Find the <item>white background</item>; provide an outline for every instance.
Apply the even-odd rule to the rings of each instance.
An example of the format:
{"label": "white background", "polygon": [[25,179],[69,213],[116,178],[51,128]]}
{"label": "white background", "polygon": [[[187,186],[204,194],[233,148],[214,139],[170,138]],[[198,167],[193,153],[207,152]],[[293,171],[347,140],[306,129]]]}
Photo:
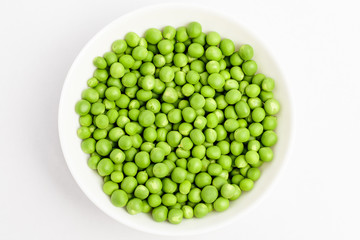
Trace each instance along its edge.
{"label": "white background", "polygon": [[[241,239],[360,239],[359,227],[360,223],[360,79],[360,18],[358,1],[316,1],[312,0],[286,1],[207,1],[197,2],[223,10],[236,17],[246,26],[254,31],[276,55],[290,86],[294,99],[294,108],[296,115],[296,134],[293,152],[286,169],[279,182],[267,199],[243,219],[217,231],[187,239],[216,239],[230,237]],[[66,166],[59,143],[57,128],[57,110],[62,84],[69,68],[82,47],[94,34],[111,21],[128,12],[144,6],[167,1],[97,1],[81,0],[43,1],[39,0],[27,1],[0,0],[0,189],[0,239],[88,239],[169,239],[165,237],[147,234],[130,229],[112,220],[93,205],[79,189]]]}

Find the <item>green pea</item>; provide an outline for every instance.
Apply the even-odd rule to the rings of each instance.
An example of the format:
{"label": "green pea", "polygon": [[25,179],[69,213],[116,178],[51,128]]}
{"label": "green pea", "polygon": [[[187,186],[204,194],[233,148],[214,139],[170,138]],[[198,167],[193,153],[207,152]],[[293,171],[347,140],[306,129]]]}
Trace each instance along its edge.
{"label": "green pea", "polygon": [[[234,200],[238,199],[239,198],[241,194],[241,190],[239,186],[238,187],[239,182],[238,184],[231,184],[234,186],[235,190],[234,194],[233,195],[229,200],[233,201]],[[240,176],[242,175],[238,175],[236,176]]]}
{"label": "green pea", "polygon": [[167,193],[163,195],[162,198],[162,204],[169,207],[169,206],[173,206],[177,203],[177,199],[175,195],[170,193]]}
{"label": "green pea", "polygon": [[221,188],[221,193],[222,197],[229,199],[232,198],[235,193],[236,189],[235,188],[232,184],[224,184]]}
{"label": "green pea", "polygon": [[171,179],[176,183],[181,183],[186,179],[187,171],[185,169],[178,167],[177,167],[172,171],[171,175]]}
{"label": "green pea", "polygon": [[177,42],[175,45],[174,49],[176,53],[181,53],[185,52],[186,48],[185,44],[181,42]]}
{"label": "green pea", "polygon": [[131,47],[135,47],[139,44],[140,40],[140,38],[137,34],[133,32],[130,32],[125,35],[125,40],[127,44]]}
{"label": "green pea", "polygon": [[257,71],[257,67],[258,69],[256,62],[252,60],[248,60],[250,61],[247,61],[242,64],[242,68],[243,72],[247,75],[254,75]]}
{"label": "green pea", "polygon": [[142,199],[146,199],[149,195],[149,190],[145,187],[147,186],[142,185],[138,185],[135,189],[134,194],[134,196],[138,198],[144,200]]}
{"label": "green pea", "polygon": [[180,209],[170,209],[169,213],[168,214],[168,221],[173,224],[177,224],[181,223],[181,222],[183,218],[183,211]]}
{"label": "green pea", "polygon": [[260,160],[259,158],[259,154],[255,151],[248,151],[247,153],[246,151],[245,158],[246,162],[250,164],[255,164]]}
{"label": "green pea", "polygon": [[260,73],[255,75],[254,75],[251,81],[251,83],[256,84],[260,86],[261,86],[262,82],[266,77],[264,74]]}
{"label": "green pea", "polygon": [[188,48],[188,53],[191,57],[196,58],[200,58],[204,53],[204,49],[202,45],[198,43],[192,43]]}
{"label": "green pea", "polygon": [[197,34],[197,37],[194,37],[192,40],[192,42],[198,43],[202,45],[203,46],[204,46],[206,42],[205,37],[206,39],[206,34],[200,31],[201,32]]}
{"label": "green pea", "polygon": [[92,88],[88,88],[83,91],[81,95],[83,99],[87,100],[88,102],[93,103],[97,102],[99,99],[99,94],[96,90]]}
{"label": "green pea", "polygon": [[210,185],[212,180],[211,176],[208,173],[202,172],[198,174],[197,174],[195,178],[195,182],[196,186],[200,187],[201,188],[206,187],[204,186]]}
{"label": "green pea", "polygon": [[267,147],[263,147],[259,149],[259,155],[261,160],[265,162],[267,162],[272,161],[273,157],[273,152],[271,148]]}
{"label": "green pea", "polygon": [[126,192],[118,189],[118,190],[113,191],[111,195],[111,201],[114,206],[118,207],[122,207],[126,206],[126,205],[128,201],[128,196]]}
{"label": "green pea", "polygon": [[214,178],[212,182],[212,185],[215,186],[218,191],[219,191],[224,184],[228,183],[226,179],[222,177],[218,176]]}
{"label": "green pea", "polygon": [[260,98],[256,97],[251,97],[247,99],[247,102],[251,110],[252,109],[261,108],[263,107],[263,103]]}
{"label": "green pea", "polygon": [[[195,72],[199,73],[199,75],[205,71],[205,63],[200,60],[193,60],[190,64],[190,70],[197,71]],[[200,77],[201,79],[201,76]]]}
{"label": "green pea", "polygon": [[260,142],[256,140],[252,140],[248,142],[248,150],[259,151],[259,150],[261,146]]}
{"label": "green pea", "polygon": [[123,171],[125,175],[133,177],[135,176],[138,170],[138,166],[133,162],[126,162],[123,166]]}
{"label": "green pea", "polygon": [[119,188],[118,184],[114,182],[109,180],[110,181],[105,182],[103,186],[103,190],[105,194],[110,195],[116,190]]}
{"label": "green pea", "polygon": [[207,48],[205,52],[205,55],[208,60],[213,60],[218,61],[220,60],[222,56],[222,52],[221,52],[220,48],[219,48],[215,46],[211,46]]}
{"label": "green pea", "polygon": [[204,143],[205,141],[205,137],[202,131],[198,129],[193,129],[190,133],[190,137],[194,144],[196,145],[200,145]]}
{"label": "green pea", "polygon": [[[148,52],[147,54],[147,58],[152,58],[147,61],[149,62],[145,62],[148,59],[143,59],[144,63],[140,66],[140,73],[145,76],[150,75],[154,75],[156,69],[154,64],[150,62],[152,60],[153,54],[152,52]],[[152,89],[151,87],[150,91]]]}
{"label": "green pea", "polygon": [[157,131],[157,137],[156,141],[166,141],[166,137],[168,132],[168,130],[164,128],[158,128]]}
{"label": "green pea", "polygon": [[217,134],[217,141],[221,141],[226,139],[227,135],[227,133],[223,125],[219,125],[215,127],[215,130]]}
{"label": "green pea", "polygon": [[110,154],[110,159],[115,163],[120,164],[118,163],[123,163],[125,160],[125,154],[122,150],[118,149],[113,149],[111,153]]}
{"label": "green pea", "polygon": [[103,114],[98,115],[95,119],[95,124],[98,128],[103,129],[107,128],[109,124],[109,120],[107,116]]}
{"label": "green pea", "polygon": [[186,28],[186,31],[189,37],[191,38],[195,38],[199,37],[202,32],[202,26],[197,22],[191,22],[191,24],[190,22]]}
{"label": "green pea", "polygon": [[106,156],[111,152],[112,148],[112,144],[109,140],[105,139],[100,139],[96,144],[96,152],[102,156]]}
{"label": "green pea", "polygon": [[155,163],[162,162],[164,160],[165,154],[164,150],[162,148],[156,147],[152,149],[150,153],[150,157],[151,161]]}
{"label": "green pea", "polygon": [[250,133],[251,136],[256,137],[260,136],[263,132],[263,125],[262,125],[259,123],[254,123],[250,124],[250,125],[248,129]]}
{"label": "green pea", "polygon": [[214,207],[215,211],[219,212],[226,211],[224,210],[228,209],[229,205],[229,200],[223,197],[219,197],[214,203]]}
{"label": "green pea", "polygon": [[245,44],[240,47],[239,52],[240,57],[244,60],[251,60],[254,54],[253,49],[250,45],[246,44]]}
{"label": "green pea", "polygon": [[176,192],[177,202],[178,203],[182,205],[188,200],[187,197],[187,195],[185,194],[183,194],[179,192],[177,194]]}
{"label": "green pea", "polygon": [[269,147],[270,147],[276,144],[277,140],[277,136],[275,132],[271,130],[268,130],[264,132],[261,138],[261,142],[264,146]]}
{"label": "green pea", "polygon": [[201,192],[201,199],[206,203],[213,203],[218,197],[218,191],[215,186],[209,185],[204,187]]}
{"label": "green pea", "polygon": [[158,207],[161,203],[161,201],[162,201],[160,196],[156,194],[150,194],[147,200],[148,200],[148,204],[152,207],[154,208]]}
{"label": "green pea", "polygon": [[273,91],[273,90],[275,86],[275,82],[272,78],[268,78],[268,77],[263,80],[261,85],[263,90],[268,91],[268,92]]}
{"label": "green pea", "polygon": [[164,26],[163,32],[162,34],[165,39],[174,39],[176,34],[176,29],[174,27],[170,26],[166,26],[165,28]]}
{"label": "green pea", "polygon": [[189,193],[188,196],[189,201],[195,203],[197,203],[201,201],[201,190],[198,188],[192,188]]}
{"label": "green pea", "polygon": [[93,156],[92,156],[89,158],[87,163],[90,168],[94,170],[97,169],[97,166],[100,161],[100,157],[96,155],[95,155]]}
{"label": "green pea", "polygon": [[265,102],[264,107],[264,108],[267,114],[272,115],[273,115],[277,114],[280,110],[280,106],[279,102],[275,99],[269,99]]}
{"label": "green pea", "polygon": [[188,84],[184,84],[181,89],[182,92],[184,96],[188,97],[192,95],[193,95],[194,91],[195,93],[195,88],[192,84],[186,83]]}
{"label": "green pea", "polygon": [[258,168],[254,167],[255,168],[250,168],[247,173],[247,178],[251,179],[251,180],[255,181],[259,179],[261,174],[260,170]]}
{"label": "green pea", "polygon": [[147,168],[150,164],[150,157],[149,153],[145,152],[146,151],[142,151],[138,152],[135,156],[135,161],[136,165],[140,168]]}
{"label": "green pea", "polygon": [[82,116],[83,116],[89,113],[91,106],[91,104],[86,100],[80,100],[76,103],[75,108],[76,113]]}
{"label": "green pea", "polygon": [[144,127],[148,127],[155,123],[155,117],[154,113],[148,110],[144,110],[146,111],[142,111],[139,115],[139,124]]}
{"label": "green pea", "polygon": [[250,109],[249,105],[246,102],[240,101],[239,102],[235,104],[235,109],[236,113],[239,118],[246,118],[250,113]]}
{"label": "green pea", "polygon": [[216,103],[215,99],[211,98],[206,98],[205,101],[204,110],[207,112],[214,112],[216,110],[217,106],[217,101]]}
{"label": "green pea", "polygon": [[85,114],[87,115],[80,116],[79,121],[80,125],[85,127],[89,127],[92,123],[92,118],[90,114]]}
{"label": "green pea", "polygon": [[241,175],[239,173],[238,175],[234,175],[231,180],[232,183],[236,185],[239,185],[240,181],[245,178]]}
{"label": "green pea", "polygon": [[155,28],[149,28],[145,33],[145,37],[146,41],[147,41],[151,44],[156,44],[162,39],[162,35],[161,31]]}
{"label": "green pea", "polygon": [[99,82],[96,78],[92,77],[93,78],[88,79],[87,84],[90,88],[93,88],[97,86]]}
{"label": "green pea", "polygon": [[186,122],[190,123],[194,121],[196,117],[196,113],[194,109],[190,107],[187,107],[182,110],[182,116],[185,121]]}
{"label": "green pea", "polygon": [[253,188],[254,184],[253,180],[249,179],[250,178],[247,178],[243,179],[240,183],[240,189],[243,191],[249,191]]}
{"label": "green pea", "polygon": [[177,147],[180,143],[182,136],[178,131],[170,131],[167,135],[167,141],[171,147]]}
{"label": "green pea", "polygon": [[112,181],[116,183],[120,183],[123,179],[124,177],[123,173],[120,171],[115,171],[111,173],[110,177]]}
{"label": "green pea", "polygon": [[77,134],[80,139],[85,139],[90,137],[91,136],[91,132],[89,128],[87,127],[80,127],[79,129],[78,127]]}
{"label": "green pea", "polygon": [[215,146],[210,146],[212,147],[207,148],[206,152],[206,156],[211,159],[215,159],[215,160],[220,158],[221,154],[221,151],[219,147]]}
{"label": "green pea", "polygon": [[236,140],[238,142],[246,142],[248,141],[250,137],[250,133],[248,129],[246,128],[240,128],[238,129],[234,132],[235,141]]}
{"label": "green pea", "polygon": [[193,212],[193,208],[187,205],[186,205],[182,207],[183,215],[184,218],[188,219],[192,218],[194,214]]}
{"label": "green pea", "polygon": [[277,124],[277,118],[273,116],[266,116],[262,122],[263,128],[266,130],[274,130],[276,128]]}
{"label": "green pea", "polygon": [[152,216],[154,220],[154,221],[158,222],[162,222],[166,220],[168,217],[168,211],[167,207],[163,206],[159,206],[159,207],[154,208],[152,212]]}
{"label": "green pea", "polygon": [[219,46],[221,51],[222,51],[223,55],[227,56],[231,56],[235,50],[235,46],[233,41],[229,39],[226,39],[226,38],[222,40],[221,41]]}
{"label": "green pea", "polygon": [[219,176],[221,173],[223,169],[221,165],[216,163],[211,163],[211,165],[210,163],[207,170],[208,172],[211,176]]}
{"label": "green pea", "polygon": [[185,54],[181,53],[178,53],[174,55],[173,62],[175,66],[180,67],[185,67],[188,63],[188,58]]}
{"label": "green pea", "polygon": [[261,91],[259,96],[262,101],[265,102],[269,99],[275,98],[274,97],[274,96],[273,92]]}
{"label": "green pea", "polygon": [[190,99],[190,103],[191,107],[195,109],[195,110],[203,108],[205,105],[205,98],[201,95],[198,93],[196,93],[192,95]]}
{"label": "green pea", "polygon": [[164,92],[162,96],[163,101],[165,101],[167,103],[175,103],[178,99],[178,95],[175,89],[171,87],[167,87]]}
{"label": "green pea", "polygon": [[245,90],[245,91],[247,95],[247,96],[252,97],[257,97],[260,93],[261,90],[259,86],[255,84],[251,84],[247,86]]}
{"label": "green pea", "polygon": [[142,210],[143,213],[149,213],[152,209],[152,208],[148,203],[146,200],[142,200],[143,205]]}
{"label": "green pea", "polygon": [[102,82],[106,81],[109,75],[107,71],[108,70],[102,69],[96,69],[93,74],[93,77],[99,81]]}
{"label": "green pea", "polygon": [[218,90],[222,88],[225,84],[225,80],[221,74],[217,73],[213,73],[209,75],[208,80],[209,85],[216,90]]}
{"label": "green pea", "polygon": [[132,176],[129,176],[125,177],[121,183],[121,189],[128,193],[133,193],[137,185],[138,185],[136,179]]}
{"label": "green pea", "polygon": [[222,155],[226,155],[230,153],[230,143],[228,141],[222,140],[224,141],[219,141],[217,144],[218,147],[220,148],[221,152]]}
{"label": "green pea", "polygon": [[163,178],[167,176],[169,172],[169,169],[167,165],[163,163],[156,163],[153,168],[153,172],[154,176],[159,178]]}
{"label": "green pea", "polygon": [[95,57],[93,61],[94,66],[100,69],[105,69],[107,67],[107,63],[103,57],[98,57],[100,56],[96,57]]}
{"label": "green pea", "polygon": [[194,213],[195,217],[200,218],[201,218],[205,217],[208,213],[208,207],[203,203],[200,203],[196,204],[196,205],[194,209]]}
{"label": "green pea", "polygon": [[239,67],[237,66],[235,66],[230,69],[230,74],[232,78],[238,81],[240,81],[244,79],[244,74],[243,70]]}
{"label": "green pea", "polygon": [[157,138],[157,132],[155,128],[150,127],[146,128],[143,132],[143,136],[144,140],[145,140],[149,142],[154,142]]}
{"label": "green pea", "polygon": [[193,143],[189,137],[185,137],[184,139],[183,137],[179,145],[179,147],[180,147],[185,150],[187,150],[187,151],[192,149],[193,147]]}
{"label": "green pea", "polygon": [[160,179],[158,178],[153,177],[149,178],[146,182],[146,184],[145,184],[148,189],[150,193],[155,194],[159,193],[161,191],[162,187],[162,183]]}
{"label": "green pea", "polygon": [[97,168],[98,172],[100,176],[105,176],[109,175],[113,172],[114,168],[114,164],[113,163],[110,159],[106,158],[104,158],[98,163]]}
{"label": "green pea", "polygon": [[241,97],[242,95],[240,91],[235,89],[232,89],[226,93],[225,98],[226,102],[229,104],[235,104],[241,100]]}
{"label": "green pea", "polygon": [[140,199],[136,198],[134,198],[129,200],[126,206],[126,208],[129,214],[134,215],[139,213],[142,212],[143,207],[143,203]]}
{"label": "green pea", "polygon": [[207,124],[207,118],[206,118],[203,116],[197,116],[193,124],[194,124],[194,127],[201,130],[204,129]]}
{"label": "green pea", "polygon": [[121,136],[118,142],[118,147],[119,145],[120,149],[125,150],[129,150],[132,146],[132,142],[130,136],[124,135],[125,136]]}
{"label": "green pea", "polygon": [[230,57],[230,61],[229,59],[231,65],[234,66],[240,66],[243,62],[243,61],[238,53],[239,52],[237,52],[233,53]]}

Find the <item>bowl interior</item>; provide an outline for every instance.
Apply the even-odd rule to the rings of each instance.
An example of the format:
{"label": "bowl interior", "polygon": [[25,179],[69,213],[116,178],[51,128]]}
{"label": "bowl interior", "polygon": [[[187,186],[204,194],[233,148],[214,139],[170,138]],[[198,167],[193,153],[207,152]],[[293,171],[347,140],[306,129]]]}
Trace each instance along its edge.
{"label": "bowl interior", "polygon": [[[184,235],[198,233],[218,228],[229,221],[241,218],[245,212],[254,206],[270,189],[278,175],[284,163],[289,145],[291,130],[291,120],[290,101],[285,81],[276,63],[268,51],[258,39],[240,24],[227,16],[202,7],[179,5],[161,5],[138,10],[119,18],[108,25],[88,42],[76,59],[69,72],[63,87],[59,110],[59,131],[62,148],[66,161],[71,172],[79,186],[92,202],[107,214],[121,223],[140,230],[158,234],[173,235]],[[213,212],[204,218],[185,220],[179,225],[172,225],[168,223],[155,223],[149,214],[140,214],[133,216],[129,215],[124,208],[117,208],[112,205],[108,196],[102,192],[102,179],[96,172],[88,168],[87,163],[88,155],[82,152],[80,146],[81,141],[77,136],[76,131],[79,126],[78,117],[74,110],[75,103],[80,99],[81,91],[87,87],[86,82],[92,76],[94,69],[92,61],[95,56],[100,56],[105,52],[110,50],[111,43],[117,39],[122,39],[127,32],[132,31],[142,35],[146,29],[152,27],[161,28],[167,25],[171,25],[177,27],[185,25],[192,21],[197,21],[202,24],[204,32],[217,31],[224,38],[230,38],[235,42],[237,48],[242,44],[248,43],[253,46],[255,53],[255,58],[259,67],[258,71],[274,78],[276,82],[275,97],[280,101],[282,109],[278,117],[278,126],[276,130],[279,139],[274,149],[275,157],[271,163],[266,163],[261,167],[262,177],[257,181],[253,190],[243,194],[238,200],[231,202],[231,206],[227,211],[220,213]]]}

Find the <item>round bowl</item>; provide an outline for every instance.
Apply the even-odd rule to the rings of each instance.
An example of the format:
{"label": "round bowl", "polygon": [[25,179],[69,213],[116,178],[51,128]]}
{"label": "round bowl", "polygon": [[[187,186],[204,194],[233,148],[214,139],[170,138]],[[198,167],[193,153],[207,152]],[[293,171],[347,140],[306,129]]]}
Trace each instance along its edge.
{"label": "round bowl", "polygon": [[[88,42],[78,55],[68,73],[62,91],[59,109],[58,123],[60,140],[63,153],[68,166],[75,180],[82,190],[93,203],[105,213],[114,219],[123,224],[141,231],[157,234],[174,236],[196,234],[216,229],[232,221],[241,220],[246,212],[259,203],[269,191],[274,184],[284,166],[288,154],[292,136],[292,111],[289,90],[279,67],[270,52],[258,38],[236,20],[215,10],[194,5],[166,4],[142,8],[120,17],[105,27]],[[271,163],[266,163],[261,167],[262,177],[257,181],[253,190],[243,194],[238,200],[231,202],[229,210],[219,213],[213,212],[204,218],[200,219],[184,219],[180,225],[173,225],[167,222],[158,223],[152,220],[150,214],[129,215],[124,208],[118,208],[112,205],[108,196],[102,192],[102,178],[87,166],[88,155],[83,153],[80,147],[81,141],[77,136],[78,121],[79,117],[74,110],[75,103],[80,99],[81,93],[87,86],[87,81],[92,75],[95,68],[92,63],[93,58],[100,55],[109,50],[113,40],[122,39],[127,32],[132,31],[142,35],[146,29],[152,27],[161,28],[167,25],[177,27],[185,25],[192,21],[201,22],[204,32],[213,31],[219,32],[221,36],[232,39],[236,44],[237,49],[241,44],[247,43],[253,46],[255,53],[255,58],[259,67],[258,71],[274,78],[276,82],[275,96],[281,104],[282,109],[278,116],[278,126],[276,130],[279,139],[274,149],[275,157]]]}

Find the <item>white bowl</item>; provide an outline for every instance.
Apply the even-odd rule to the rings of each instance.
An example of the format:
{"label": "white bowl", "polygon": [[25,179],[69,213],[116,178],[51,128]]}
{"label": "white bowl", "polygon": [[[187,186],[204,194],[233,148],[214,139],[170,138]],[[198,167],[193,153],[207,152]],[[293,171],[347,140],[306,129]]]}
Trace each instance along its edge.
{"label": "white bowl", "polygon": [[[289,90],[278,65],[260,40],[234,19],[215,10],[208,9],[201,6],[172,4],[166,4],[144,8],[125,15],[110,23],[91,39],[82,50],[75,60],[66,78],[62,91],[59,109],[59,132],[62,149],[68,166],[77,183],[90,200],[105,213],[119,222],[133,228],[150,233],[165,235],[189,235],[214,230],[236,219],[240,221],[248,210],[252,208],[267,194],[282,170],[291,144],[293,121]],[[185,25],[193,20],[202,23],[204,33],[212,30],[219,32],[221,36],[234,40],[237,46],[246,43],[252,45],[255,51],[255,58],[259,67],[258,71],[274,78],[276,83],[275,97],[280,101],[282,109],[278,117],[278,126],[276,130],[279,140],[274,149],[275,157],[271,163],[266,163],[261,167],[262,177],[257,181],[253,190],[243,194],[238,200],[231,202],[230,208],[226,211],[219,213],[214,212],[201,219],[184,219],[180,225],[172,225],[166,222],[158,223],[152,220],[150,214],[129,215],[124,208],[118,208],[112,205],[108,196],[102,192],[102,178],[87,166],[88,155],[83,153],[80,147],[81,140],[77,136],[76,132],[79,125],[78,121],[79,117],[74,110],[75,103],[79,100],[82,90],[86,88],[87,79],[92,76],[94,69],[92,61],[95,56],[101,56],[104,52],[109,51],[112,42],[117,39],[122,39],[127,32],[132,31],[142,35],[146,29],[152,27],[161,28],[167,25],[171,25],[177,27]]]}

